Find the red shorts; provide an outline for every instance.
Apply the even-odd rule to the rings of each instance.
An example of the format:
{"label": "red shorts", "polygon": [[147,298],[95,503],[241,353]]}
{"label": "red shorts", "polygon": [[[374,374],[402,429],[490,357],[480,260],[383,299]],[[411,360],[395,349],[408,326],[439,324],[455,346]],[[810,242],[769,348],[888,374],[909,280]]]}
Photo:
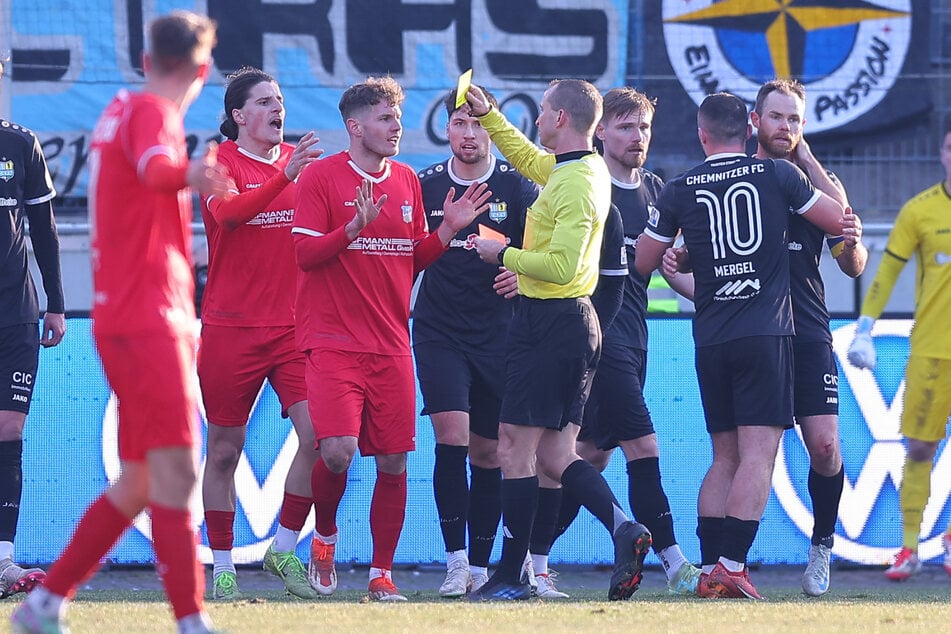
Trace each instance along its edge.
{"label": "red shorts", "polygon": [[266,378],[270,382],[282,405],[282,416],[286,417],[288,408],[296,403],[306,400],[306,387],[304,379],[305,356],[295,348],[294,327],[240,327],[203,325],[198,355],[198,374],[207,422],[223,426],[240,426],[246,424]]}
{"label": "red shorts", "polygon": [[198,440],[197,392],[194,381],[195,341],[192,335],[173,336],[161,334],[139,335],[107,335],[95,337],[96,345],[108,381],[118,400],[118,446],[120,460],[142,462],[150,450],[171,447],[195,447]]}
{"label": "red shorts", "polygon": [[330,437],[357,437],[361,456],[385,455],[409,452],[415,450],[416,390],[411,356],[395,356],[317,349],[308,351],[306,377],[310,413],[317,441]]}

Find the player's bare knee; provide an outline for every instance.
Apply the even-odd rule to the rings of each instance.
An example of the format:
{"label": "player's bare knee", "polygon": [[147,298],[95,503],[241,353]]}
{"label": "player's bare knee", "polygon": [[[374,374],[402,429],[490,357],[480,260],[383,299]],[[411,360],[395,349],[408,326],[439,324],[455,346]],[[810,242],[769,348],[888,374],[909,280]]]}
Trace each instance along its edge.
{"label": "player's bare knee", "polygon": [[106,495],[116,508],[129,517],[134,517],[147,505],[149,498],[150,481],[146,469],[128,468],[127,464],[126,467],[117,481],[107,490]]}
{"label": "player's bare knee", "polygon": [[500,467],[500,463],[498,457],[497,452],[493,451],[489,452],[474,452],[470,451],[469,457],[471,465],[484,469],[496,469]]}
{"label": "player's bare knee", "polygon": [[539,473],[543,474],[552,481],[560,483],[562,474],[573,463],[581,459],[576,453],[572,451],[568,452],[559,450],[553,451],[551,447],[547,447],[546,450],[539,451],[537,455],[537,469]]}
{"label": "player's bare knee", "polygon": [[710,469],[719,471],[732,476],[737,470],[740,463],[739,456],[733,454],[725,455],[721,454],[719,455],[715,453],[711,465]]}
{"label": "player's bare knee", "polygon": [[342,473],[348,470],[354,454],[342,449],[337,449],[329,452],[326,448],[321,451],[321,458],[324,462],[328,470],[334,473]]}
{"label": "player's bare knee", "polygon": [[585,441],[578,441],[576,444],[576,453],[583,459],[592,464],[597,460],[597,455],[601,452],[592,443]]}
{"label": "player's bare knee", "polygon": [[609,463],[612,453],[601,451],[597,451],[596,453],[592,453],[588,456],[582,456],[585,460],[591,464],[600,472],[604,471]]}
{"label": "player's bare knee", "polygon": [[393,475],[398,475],[402,473],[406,470],[406,453],[395,454],[377,455],[376,458],[377,469],[382,472]]}
{"label": "player's bare knee", "polygon": [[13,441],[21,440],[23,435],[23,431],[26,415],[20,412],[5,410],[0,410],[0,442]]}
{"label": "player's bare knee", "polygon": [[503,473],[509,478],[520,477],[527,477],[535,472],[535,457],[534,453],[527,452],[522,448],[517,447],[515,444],[504,443],[500,443],[497,454],[499,463]]}
{"label": "player's bare knee", "polygon": [[545,488],[556,488],[561,485],[561,477],[566,469],[558,465],[549,463],[546,467],[542,467],[540,462],[537,468],[541,486]]}
{"label": "player's bare knee", "polygon": [[173,508],[185,508],[198,480],[195,472],[178,472],[174,477],[167,477],[160,481],[153,478],[148,495],[150,502]]}
{"label": "player's bare knee", "polygon": [[244,446],[236,446],[226,443],[209,444],[207,448],[205,470],[221,474],[226,474],[234,472],[239,461]]}
{"label": "player's bare knee", "polygon": [[836,475],[842,466],[841,456],[837,439],[830,439],[817,444],[809,448],[811,467],[814,471],[823,476],[832,476]]}
{"label": "player's bare knee", "polygon": [[486,469],[494,469],[499,467],[498,452],[498,441],[482,437],[476,434],[472,434],[469,439],[469,455],[470,463],[476,466]]}

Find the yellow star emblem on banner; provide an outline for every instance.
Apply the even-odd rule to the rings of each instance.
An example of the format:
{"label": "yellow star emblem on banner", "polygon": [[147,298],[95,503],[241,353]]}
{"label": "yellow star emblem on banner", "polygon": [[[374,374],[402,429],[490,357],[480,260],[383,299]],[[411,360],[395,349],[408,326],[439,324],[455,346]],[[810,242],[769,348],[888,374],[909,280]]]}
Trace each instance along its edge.
{"label": "yellow star emblem on banner", "polygon": [[801,64],[793,60],[801,60],[803,52],[795,43],[802,41],[795,34],[823,29],[854,25],[869,20],[905,17],[909,13],[883,8],[871,2],[858,0],[724,0],[698,10],[688,12],[664,21],[668,22],[708,26],[764,34],[775,74],[780,77],[792,77],[801,73]]}

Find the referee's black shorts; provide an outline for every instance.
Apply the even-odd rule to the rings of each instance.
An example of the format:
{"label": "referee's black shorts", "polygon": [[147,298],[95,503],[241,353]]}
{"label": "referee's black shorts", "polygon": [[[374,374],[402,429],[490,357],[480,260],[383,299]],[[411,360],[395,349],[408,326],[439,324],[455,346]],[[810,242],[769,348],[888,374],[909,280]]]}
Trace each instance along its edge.
{"label": "referee's black shorts", "polygon": [[696,367],[701,398],[708,432],[713,433],[735,430],[739,426],[767,426],[792,427],[793,383],[792,336],[751,336],[715,345],[699,347],[696,351]]}
{"label": "referee's black shorts", "polygon": [[0,410],[19,412],[28,415],[38,366],[39,346],[39,329],[37,323],[9,325],[0,329],[0,376],[3,380],[0,384]]}
{"label": "referee's black shorts", "polygon": [[505,391],[500,417],[500,422],[560,430],[571,421],[577,423],[581,420],[599,358],[601,345],[601,331],[596,313],[588,297],[557,299],[535,299],[522,297],[516,309],[510,329]]}

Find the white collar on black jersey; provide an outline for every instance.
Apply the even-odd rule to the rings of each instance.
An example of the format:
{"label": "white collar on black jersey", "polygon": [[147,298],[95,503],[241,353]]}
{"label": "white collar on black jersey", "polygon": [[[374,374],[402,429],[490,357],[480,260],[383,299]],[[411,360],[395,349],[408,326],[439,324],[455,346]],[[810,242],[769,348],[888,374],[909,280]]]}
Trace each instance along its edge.
{"label": "white collar on black jersey", "polygon": [[384,161],[385,166],[383,171],[379,176],[374,176],[361,169],[352,159],[348,159],[348,165],[357,173],[374,184],[379,184],[388,178],[391,172],[391,164],[389,160]]}
{"label": "white collar on black jersey", "polygon": [[494,171],[496,166],[496,158],[493,154],[489,154],[489,165],[487,170],[480,178],[473,180],[464,180],[455,173],[452,168],[455,158],[453,157],[447,161],[447,173],[453,181],[461,185],[468,186],[474,183],[481,183],[486,181],[490,178]]}
{"label": "white collar on black jersey", "polygon": [[643,182],[643,177],[642,170],[639,168],[635,170],[636,182],[632,183],[627,183],[617,180],[612,175],[611,180],[613,185],[621,189],[630,190],[635,190],[639,188]]}
{"label": "white collar on black jersey", "polygon": [[721,160],[727,158],[739,157],[748,158],[747,155],[741,152],[722,152],[724,153],[719,153],[706,157],[705,162],[709,162],[717,160]]}
{"label": "white collar on black jersey", "polygon": [[251,159],[265,164],[272,165],[280,158],[280,146],[277,146],[277,151],[274,158],[270,158],[262,157],[248,151],[236,144],[239,153]]}

